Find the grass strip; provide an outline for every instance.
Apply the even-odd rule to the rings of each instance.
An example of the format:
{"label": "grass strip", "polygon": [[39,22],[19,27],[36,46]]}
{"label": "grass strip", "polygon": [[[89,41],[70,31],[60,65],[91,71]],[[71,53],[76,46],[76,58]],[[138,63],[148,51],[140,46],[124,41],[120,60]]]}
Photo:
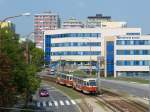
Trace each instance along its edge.
{"label": "grass strip", "polygon": [[131,77],[133,78],[123,77],[119,77],[115,78],[107,78],[105,79],[113,80],[117,80],[131,82],[135,82],[143,84],[149,84],[149,80],[139,78]]}

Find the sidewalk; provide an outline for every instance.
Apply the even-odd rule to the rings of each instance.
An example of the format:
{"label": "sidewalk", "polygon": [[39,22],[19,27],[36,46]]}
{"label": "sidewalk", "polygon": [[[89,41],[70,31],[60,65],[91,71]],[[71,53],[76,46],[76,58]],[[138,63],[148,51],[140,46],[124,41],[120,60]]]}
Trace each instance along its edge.
{"label": "sidewalk", "polygon": [[89,105],[93,108],[93,112],[113,112],[109,109],[103,104],[95,99],[91,98],[87,98],[85,99]]}
{"label": "sidewalk", "polygon": [[[90,112],[113,112],[103,104],[102,103],[97,101],[96,99],[92,98],[85,98],[85,100],[89,108],[91,108],[92,111]],[[75,101],[80,105],[83,103],[79,98],[78,100]],[[85,108],[87,108],[86,106]]]}

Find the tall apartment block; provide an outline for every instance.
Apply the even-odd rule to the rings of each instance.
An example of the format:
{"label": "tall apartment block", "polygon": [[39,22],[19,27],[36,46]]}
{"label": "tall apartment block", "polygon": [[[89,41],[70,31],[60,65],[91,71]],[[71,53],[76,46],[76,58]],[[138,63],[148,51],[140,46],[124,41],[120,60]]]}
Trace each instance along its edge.
{"label": "tall apartment block", "polygon": [[84,28],[84,24],[80,21],[75,18],[69,18],[69,19],[63,22],[62,24],[62,28],[66,29],[67,28]]}
{"label": "tall apartment block", "polygon": [[102,28],[120,28],[127,27],[127,23],[123,21],[124,22],[120,21],[113,21],[111,18],[111,16],[104,16],[101,14],[96,14],[96,16],[88,16],[87,19],[86,23],[86,27],[91,28],[99,27]]}
{"label": "tall apartment block", "polygon": [[96,14],[96,16],[88,16],[87,19],[87,27],[93,28],[94,27],[101,27],[101,22],[105,21],[106,22],[111,21],[111,16],[104,16],[101,14]]}
{"label": "tall apartment block", "polygon": [[60,27],[60,19],[58,14],[50,12],[42,12],[44,13],[36,14],[35,13],[34,20],[34,31],[35,35],[34,36],[37,49],[38,48],[43,48],[43,37],[44,37],[43,35],[45,30],[54,30]]}

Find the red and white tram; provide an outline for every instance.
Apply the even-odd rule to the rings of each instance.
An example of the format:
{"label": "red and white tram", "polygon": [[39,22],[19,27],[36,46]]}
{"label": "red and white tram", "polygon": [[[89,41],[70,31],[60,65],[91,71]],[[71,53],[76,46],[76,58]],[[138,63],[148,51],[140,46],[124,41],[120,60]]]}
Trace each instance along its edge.
{"label": "red and white tram", "polygon": [[73,87],[75,89],[84,93],[90,94],[91,93],[97,93],[97,86],[96,82],[97,82],[96,78],[90,78],[86,76],[86,79],[85,76],[81,76],[68,74],[63,73],[59,73],[57,74],[56,83],[58,83],[62,85],[68,86],[69,87]]}
{"label": "red and white tram", "polygon": [[60,73],[57,75],[56,82],[62,85],[67,85],[65,86],[71,87],[73,84],[73,75],[62,73]]}
{"label": "red and white tram", "polygon": [[73,80],[73,88],[79,91],[83,91],[81,92],[89,94],[92,93],[97,93],[97,89],[96,78],[84,78],[74,77]]}

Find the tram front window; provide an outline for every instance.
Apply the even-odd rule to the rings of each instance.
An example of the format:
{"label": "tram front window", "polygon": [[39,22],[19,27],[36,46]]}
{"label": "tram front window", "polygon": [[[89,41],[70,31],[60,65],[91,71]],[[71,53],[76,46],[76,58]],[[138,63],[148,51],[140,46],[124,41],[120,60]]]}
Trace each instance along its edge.
{"label": "tram front window", "polygon": [[92,86],[96,86],[96,81],[89,81],[91,87]]}
{"label": "tram front window", "polygon": [[73,80],[72,76],[71,78],[70,76],[70,80]]}

